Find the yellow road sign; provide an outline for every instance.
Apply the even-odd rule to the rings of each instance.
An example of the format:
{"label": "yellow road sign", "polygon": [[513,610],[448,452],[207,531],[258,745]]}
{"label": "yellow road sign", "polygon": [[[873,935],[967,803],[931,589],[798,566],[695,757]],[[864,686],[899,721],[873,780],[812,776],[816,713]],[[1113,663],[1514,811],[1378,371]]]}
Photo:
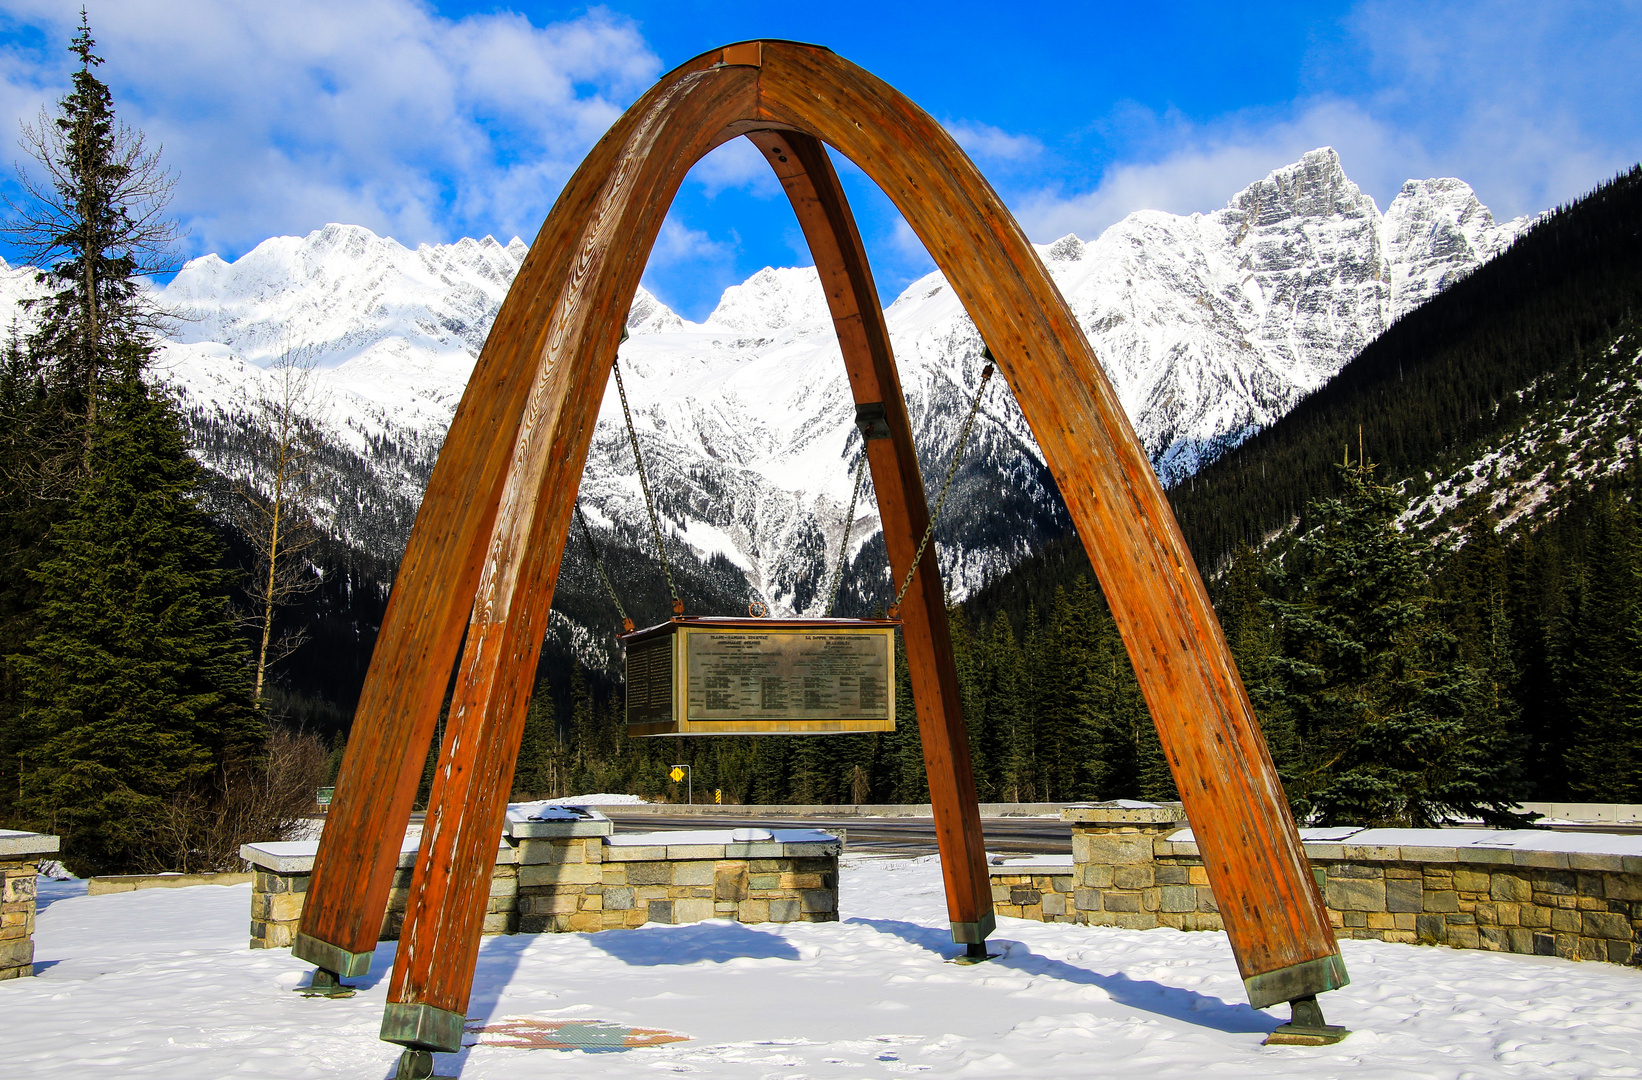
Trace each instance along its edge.
{"label": "yellow road sign", "polygon": [[685,776],[685,771],[680,767],[676,766],[671,769],[668,775],[673,782],[679,782],[683,780]]}

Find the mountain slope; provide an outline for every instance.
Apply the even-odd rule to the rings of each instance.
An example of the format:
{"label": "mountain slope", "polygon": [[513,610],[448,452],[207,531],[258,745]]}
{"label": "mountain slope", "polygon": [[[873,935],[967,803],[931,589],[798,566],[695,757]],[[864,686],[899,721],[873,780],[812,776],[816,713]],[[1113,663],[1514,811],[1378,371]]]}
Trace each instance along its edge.
{"label": "mountain slope", "polygon": [[[1384,214],[1346,177],[1333,150],[1322,149],[1244,189],[1221,212],[1187,217],[1137,212],[1089,244],[1070,236],[1038,250],[1092,341],[1162,476],[1189,476],[1200,460],[1269,424],[1333,373],[1397,314],[1470,271],[1515,235],[1521,223],[1495,224],[1467,186],[1455,180],[1411,181]],[[185,320],[158,366],[185,399],[207,461],[231,472],[230,448],[267,363],[292,347],[316,351],[338,463],[326,508],[336,535],[385,559],[395,559],[474,356],[524,253],[524,244],[479,240],[412,251],[356,227],[330,226],[307,237],[270,240],[232,265],[210,256],[191,263],[161,295]],[[843,369],[814,270],[767,269],[731,290],[703,324],[689,324],[641,289],[633,304],[621,363],[675,559],[732,566],[776,611],[820,611],[830,555],[837,550],[858,442]],[[994,383],[956,490],[962,504],[986,509],[946,521],[940,534],[942,567],[960,597],[1066,527],[1066,519],[1035,443],[1005,387]],[[934,273],[910,286],[886,311],[927,477],[943,473],[981,365],[981,342],[949,287]],[[615,395],[607,391],[582,488],[583,502],[603,535],[642,546],[647,528]],[[869,496],[853,526],[848,609],[869,610],[882,602],[889,582]]]}
{"label": "mountain slope", "polygon": [[1446,531],[1455,523],[1454,507],[1482,491],[1509,525],[1551,512],[1564,496],[1585,487],[1632,446],[1637,348],[1636,298],[1642,294],[1642,170],[1639,166],[1541,221],[1505,252],[1389,328],[1331,381],[1277,422],[1170,492],[1178,518],[1201,565],[1214,568],[1242,541],[1258,544],[1280,529],[1305,526],[1306,502],[1333,489],[1333,464],[1361,445],[1386,478],[1403,481],[1414,506],[1409,520]]}

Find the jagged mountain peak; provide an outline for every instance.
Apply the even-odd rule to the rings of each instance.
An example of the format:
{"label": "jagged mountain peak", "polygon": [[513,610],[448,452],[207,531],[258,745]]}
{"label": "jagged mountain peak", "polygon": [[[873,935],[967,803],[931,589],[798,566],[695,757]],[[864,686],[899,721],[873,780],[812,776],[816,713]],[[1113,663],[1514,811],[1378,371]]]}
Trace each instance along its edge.
{"label": "jagged mountain peak", "polygon": [[1394,284],[1393,318],[1401,316],[1506,248],[1530,224],[1528,217],[1498,224],[1467,183],[1454,177],[1406,181],[1385,214],[1384,229],[1388,246],[1404,272]]}
{"label": "jagged mountain peak", "polygon": [[824,324],[831,320],[816,267],[797,268],[765,267],[742,284],[727,288],[718,305],[706,320],[705,326],[725,328],[743,334],[767,333],[805,324]]}
{"label": "jagged mountain peak", "polygon": [[631,335],[682,332],[685,328],[683,319],[641,285],[637,290],[628,314],[626,326]]}
{"label": "jagged mountain peak", "polygon": [[1238,233],[1238,241],[1249,229],[1278,225],[1292,218],[1377,217],[1378,211],[1373,201],[1347,176],[1338,154],[1332,147],[1323,147],[1308,152],[1298,161],[1274,170],[1265,177],[1238,192],[1217,215]]}

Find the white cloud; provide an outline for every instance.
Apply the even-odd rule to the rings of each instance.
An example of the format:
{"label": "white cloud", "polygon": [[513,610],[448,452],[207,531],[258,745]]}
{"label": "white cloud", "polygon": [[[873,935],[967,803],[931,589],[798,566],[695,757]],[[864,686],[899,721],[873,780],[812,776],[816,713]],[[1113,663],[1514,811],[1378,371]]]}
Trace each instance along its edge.
{"label": "white cloud", "polygon": [[1045,149],[1039,140],[1030,136],[1012,134],[999,128],[987,124],[959,122],[945,124],[946,129],[965,151],[973,157],[988,161],[1017,163],[1037,159]]}
{"label": "white cloud", "polygon": [[1371,0],[1354,10],[1342,52],[1320,51],[1311,61],[1321,85],[1349,83],[1336,69],[1366,67],[1362,89],[1299,97],[1283,108],[1232,113],[1196,125],[1175,114],[1158,116],[1130,103],[1119,104],[1105,122],[1132,149],[1103,171],[1092,190],[1064,185],[1012,192],[1009,197],[1030,237],[1042,243],[1073,231],[1088,239],[1135,209],[1185,213],[1218,209],[1236,191],[1315,146],[1334,145],[1349,176],[1384,209],[1406,179],[1448,175],[1467,181],[1500,219],[1533,213],[1575,198],[1642,157],[1642,15],[1642,0],[1456,3],[1439,0]]}
{"label": "white cloud", "polygon": [[[286,0],[278,5],[227,0],[87,0],[93,34],[121,116],[165,146],[165,159],[180,177],[173,210],[192,231],[191,250],[238,253],[274,233],[302,233],[332,220],[360,224],[408,243],[448,240],[471,234],[533,237],[558,191],[592,143],[659,72],[661,65],[630,22],[600,9],[568,22],[537,26],[511,12],[445,19],[415,0]],[[66,90],[69,58],[64,50],[79,8],[52,0],[6,0],[0,18],[42,32],[46,44],[35,55],[14,49],[0,57],[0,107],[22,118]]]}
{"label": "white cloud", "polygon": [[782,192],[779,180],[757,146],[745,138],[734,138],[716,148],[700,160],[690,171],[690,179],[700,184],[709,197],[729,189],[741,189],[765,198],[780,196]]}
{"label": "white cloud", "polygon": [[727,242],[715,241],[704,231],[687,227],[670,214],[664,221],[648,260],[647,269],[662,269],[681,263],[725,263],[733,260],[736,248],[734,241]]}

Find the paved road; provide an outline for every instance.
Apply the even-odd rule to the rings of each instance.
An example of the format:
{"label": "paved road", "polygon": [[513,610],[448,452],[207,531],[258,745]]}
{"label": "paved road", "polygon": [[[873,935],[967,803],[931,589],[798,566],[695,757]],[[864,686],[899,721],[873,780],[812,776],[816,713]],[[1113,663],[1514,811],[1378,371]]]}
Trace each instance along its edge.
{"label": "paved road", "polygon": [[[848,849],[912,856],[934,854],[937,848],[932,818],[812,817],[777,818],[691,815],[663,816],[650,813],[623,814],[617,805],[599,808],[623,831],[736,828],[740,827],[837,829],[846,831]],[[1056,818],[983,818],[982,825],[988,852],[995,854],[1071,854],[1070,825]]]}

